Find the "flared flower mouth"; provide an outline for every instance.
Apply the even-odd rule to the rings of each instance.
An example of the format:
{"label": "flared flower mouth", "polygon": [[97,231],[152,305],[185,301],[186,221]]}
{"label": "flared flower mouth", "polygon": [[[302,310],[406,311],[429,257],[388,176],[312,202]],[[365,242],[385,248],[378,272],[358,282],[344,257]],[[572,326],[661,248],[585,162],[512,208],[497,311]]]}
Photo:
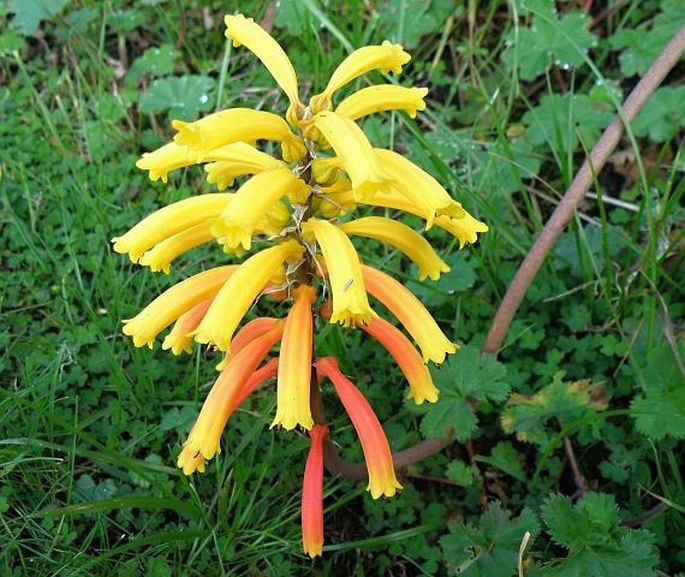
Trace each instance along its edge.
{"label": "flared flower mouth", "polygon": [[[202,271],[169,288],[131,319],[124,321],[124,333],[132,337],[135,346],[153,346],[158,334],[172,326],[161,345],[176,355],[192,352],[195,343],[221,352],[218,376],[176,461],[185,474],[204,472],[213,456],[221,451],[221,437],[230,417],[260,384],[275,377],[277,404],[271,427],[307,431],[312,442],[305,468],[302,502],[303,549],[311,558],[323,553],[323,479],[324,449],[330,432],[323,415],[320,387],[332,384],[360,440],[368,474],[368,489],[373,498],[393,496],[401,488],[384,429],[364,395],[343,373],[333,357],[316,358],[317,328],[326,321],[370,335],[398,365],[409,386],[408,397],[416,403],[437,401],[439,393],[432,380],[428,363],[439,364],[458,349],[424,306],[400,281],[363,261],[366,238],[382,243],[416,265],[419,279],[436,280],[450,268],[421,232],[387,213],[389,208],[419,217],[425,230],[437,227],[456,237],[460,249],[475,242],[489,228],[468,213],[433,176],[396,151],[374,147],[357,121],[371,114],[395,110],[412,119],[426,107],[427,88],[383,84],[365,87],[339,99],[339,91],[371,71],[399,74],[411,58],[400,45],[387,41],[355,50],[336,67],[323,90],[302,103],[296,71],[280,45],[252,19],[236,13],[225,17],[226,38],[252,52],[268,70],[289,101],[284,115],[241,107],[222,110],[191,122],[175,120],[173,141],[141,157],[136,166],[149,172],[149,179],[167,182],[172,171],[203,163],[208,182],[222,191],[196,195],[159,209],[112,242],[114,251],[128,256],[133,262],[167,274],[182,256],[201,245],[214,245],[231,263]],[[272,300],[272,309],[286,309],[274,316],[258,316],[262,298]],[[279,154],[273,157],[262,149],[262,141],[274,141]],[[373,311],[377,304],[397,321],[398,327]],[[381,207],[383,216],[368,214]]]}

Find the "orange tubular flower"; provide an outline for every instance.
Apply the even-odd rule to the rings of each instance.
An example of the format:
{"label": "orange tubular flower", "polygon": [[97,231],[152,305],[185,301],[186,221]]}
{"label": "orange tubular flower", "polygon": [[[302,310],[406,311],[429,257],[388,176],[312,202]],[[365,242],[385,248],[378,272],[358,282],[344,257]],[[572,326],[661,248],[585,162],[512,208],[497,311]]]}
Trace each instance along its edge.
{"label": "orange tubular flower", "polygon": [[454,354],[458,347],[446,337],[433,318],[420,301],[407,289],[400,283],[388,275],[372,267],[362,265],[362,271],[365,285],[368,292],[376,298],[392,312],[417,342],[422,352],[424,362],[432,361],[437,364],[443,363],[446,354]]}
{"label": "orange tubular flower", "polygon": [[323,513],[323,470],[324,466],[323,451],[323,445],[329,431],[325,425],[314,425],[309,432],[311,439],[311,445],[305,467],[301,509],[303,548],[306,554],[313,558],[321,555],[324,538]]}
{"label": "orange tubular flower", "polygon": [[422,404],[425,400],[435,403],[438,399],[439,391],[434,384],[428,368],[424,363],[419,353],[403,333],[391,324],[379,317],[374,319],[367,325],[361,324],[357,326],[376,339],[392,356],[404,374],[410,386],[409,398],[413,398],[416,404]]}
{"label": "orange tubular flower", "polygon": [[171,349],[174,355],[179,355],[184,351],[188,353],[192,353],[192,344],[193,340],[191,334],[197,327],[202,320],[214,298],[213,296],[196,305],[191,309],[179,317],[169,334],[167,335],[162,344],[163,350]]}
{"label": "orange tubular flower", "polygon": [[293,291],[294,303],[287,317],[281,344],[277,389],[277,408],[276,415],[271,426],[280,425],[288,431],[299,425],[308,430],[312,428],[313,422],[310,407],[310,386],[313,345],[313,323],[311,305],[316,298],[316,291],[312,286],[302,285]]}
{"label": "orange tubular flower", "polygon": [[340,371],[336,360],[332,357],[324,357],[318,359],[315,364],[318,371],[332,381],[339,397],[349,416],[361,442],[369,476],[369,483],[367,488],[374,499],[383,495],[389,497],[393,496],[402,487],[397,480],[395,475],[392,455],[387,438],[379,421],[368,402],[362,394]]}
{"label": "orange tubular flower", "polygon": [[283,326],[280,322],[268,332],[252,342],[251,346],[242,349],[227,365],[215,382],[188,437],[176,462],[186,475],[198,470],[204,472],[206,461],[210,460],[216,453],[220,453],[220,437],[229,418],[244,397],[242,393],[249,378],[255,371],[269,351],[282,336]]}

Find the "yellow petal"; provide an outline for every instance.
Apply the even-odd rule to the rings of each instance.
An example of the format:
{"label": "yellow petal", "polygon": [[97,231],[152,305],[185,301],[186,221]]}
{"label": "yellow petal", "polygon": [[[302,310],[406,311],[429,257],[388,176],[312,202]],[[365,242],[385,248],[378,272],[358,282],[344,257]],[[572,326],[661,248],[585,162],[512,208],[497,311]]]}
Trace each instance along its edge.
{"label": "yellow petal", "polygon": [[293,291],[294,303],[287,317],[281,343],[279,362],[277,388],[277,411],[271,427],[280,425],[288,431],[299,425],[308,430],[314,426],[310,406],[310,380],[312,367],[313,337],[313,325],[311,305],[316,298],[316,292],[312,286],[302,285]]}
{"label": "yellow petal", "polygon": [[193,276],[173,286],[157,297],[132,319],[124,320],[123,333],[132,337],[135,347],[147,345],[152,348],[156,336],[163,330],[182,315],[203,301],[215,295],[226,282],[238,269],[238,265],[229,265],[208,270]]}
{"label": "yellow petal", "polygon": [[314,125],[331,145],[340,159],[343,168],[350,178],[355,197],[363,199],[371,199],[377,190],[387,189],[391,176],[383,170],[369,142],[363,132],[352,120],[332,112],[323,112],[314,117]]}
{"label": "yellow petal", "polygon": [[235,196],[212,227],[212,231],[215,236],[225,236],[225,246],[230,249],[241,245],[246,250],[251,249],[251,239],[259,223],[266,215],[269,210],[283,196],[290,195],[293,199],[297,198],[299,202],[305,202],[310,190],[304,181],[297,178],[289,168],[283,168],[263,172],[253,177],[240,187]]}
{"label": "yellow petal", "polygon": [[314,112],[330,109],[332,96],[334,92],[365,73],[378,69],[384,74],[391,71],[397,74],[401,72],[402,68],[411,58],[409,54],[403,50],[401,45],[392,43],[386,40],[380,45],[367,46],[357,49],[344,59],[331,76],[327,86],[321,94],[311,97],[310,106]]}
{"label": "yellow petal", "polygon": [[208,183],[217,183],[218,188],[222,190],[232,185],[236,176],[247,174],[256,174],[262,171],[288,167],[286,163],[267,154],[244,142],[236,142],[213,150],[208,153],[204,160],[215,162],[205,165],[204,169],[208,174],[207,179]]}
{"label": "yellow petal", "polygon": [[214,238],[210,230],[213,221],[209,220],[205,222],[182,231],[170,237],[159,243],[142,255],[139,263],[143,266],[149,266],[152,272],[162,271],[168,275],[170,271],[170,263],[178,256],[200,245],[210,241]]}
{"label": "yellow petal", "polygon": [[177,144],[187,146],[196,154],[198,163],[207,158],[212,150],[236,142],[253,142],[261,139],[281,141],[284,160],[291,162],[297,162],[307,154],[302,140],[294,135],[283,118],[268,112],[244,108],[233,108],[220,111],[193,122],[174,120],[171,125],[179,131],[173,138]]}
{"label": "yellow petal", "polygon": [[450,218],[446,216],[438,216],[435,220],[435,225],[449,232],[459,240],[460,250],[467,244],[471,244],[476,242],[478,238],[477,233],[481,233],[488,232],[489,228],[486,224],[476,219],[466,211],[465,215],[462,219]]}
{"label": "yellow petal", "polygon": [[256,55],[271,74],[290,100],[289,116],[294,115],[295,119],[303,114],[304,108],[299,99],[298,92],[298,84],[295,71],[288,57],[276,40],[272,37],[251,18],[246,18],[242,14],[226,15],[224,21],[227,27],[225,33],[226,37],[233,40],[233,47],[243,45]]}
{"label": "yellow petal", "polygon": [[180,232],[218,217],[230,201],[230,196],[225,193],[215,193],[193,197],[174,203],[155,212],[145,218],[122,236],[112,239],[114,251],[121,254],[128,254],[132,262],[137,263],[144,252],[168,238]]}
{"label": "yellow petal", "polygon": [[197,155],[191,151],[188,147],[179,145],[173,142],[163,146],[152,152],[144,153],[142,157],[136,162],[136,166],[141,169],[149,171],[149,176],[150,180],[154,181],[160,179],[166,184],[168,180],[168,172],[180,168],[195,164],[197,160]]}
{"label": "yellow petal", "polygon": [[[443,214],[451,217],[462,218],[464,214],[464,210],[433,177],[398,153],[384,149],[373,149],[382,167],[393,179],[393,187],[413,201],[423,204],[429,204],[434,214]],[[427,218],[427,229],[432,225],[433,218]]]}
{"label": "yellow petal", "polygon": [[449,272],[450,268],[437,254],[426,239],[418,233],[404,224],[389,218],[372,216],[358,219],[339,225],[346,234],[372,238],[390,244],[402,252],[419,267],[419,277],[421,281],[428,276],[434,280],[438,280],[442,272]]}
{"label": "yellow petal", "polygon": [[179,355],[183,352],[192,353],[192,344],[193,340],[190,333],[195,330],[201,321],[212,302],[214,297],[212,296],[196,305],[178,318],[173,327],[162,343],[162,349],[165,350],[171,349],[174,355]]}
{"label": "yellow petal", "polygon": [[409,88],[388,84],[367,87],[354,93],[341,102],[334,111],[353,120],[378,112],[393,110],[405,110],[411,118],[415,118],[418,110],[424,110],[426,106],[423,99],[428,92],[428,88],[421,88],[413,87]]}
{"label": "yellow petal", "polygon": [[364,282],[368,292],[380,301],[402,324],[417,343],[422,353],[424,364],[430,360],[439,364],[443,362],[446,355],[456,352],[457,346],[446,337],[431,315],[416,297],[400,283],[388,275],[374,268],[367,266],[362,266]]}
{"label": "yellow petal", "polygon": [[286,260],[295,260],[301,257],[304,248],[294,240],[265,249],[249,258],[239,266],[238,270],[224,285],[218,293],[204,318],[194,333],[194,337],[197,342],[214,344],[218,349],[225,351],[229,349],[232,336],[240,322],[264,287]]}
{"label": "yellow petal", "polygon": [[326,221],[310,218],[302,228],[306,235],[311,230],[323,254],[333,297],[333,309],[330,321],[349,326],[355,322],[369,322],[374,315],[368,301],[361,272],[361,267],[357,253],[351,242],[340,228]]}

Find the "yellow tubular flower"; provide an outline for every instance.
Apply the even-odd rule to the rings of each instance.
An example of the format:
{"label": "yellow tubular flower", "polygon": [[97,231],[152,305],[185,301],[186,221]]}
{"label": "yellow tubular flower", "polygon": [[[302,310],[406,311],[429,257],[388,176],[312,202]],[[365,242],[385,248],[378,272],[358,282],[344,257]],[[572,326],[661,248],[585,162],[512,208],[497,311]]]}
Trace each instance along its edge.
{"label": "yellow tubular flower", "polygon": [[356,208],[356,204],[349,180],[345,176],[341,176],[330,186],[322,186],[317,189],[316,202],[313,203],[313,214],[317,214],[317,211],[326,218],[333,218],[353,210]]}
{"label": "yellow tubular flower", "polygon": [[284,261],[300,259],[304,248],[297,241],[288,241],[255,254],[240,265],[237,271],[220,290],[204,318],[194,333],[195,340],[200,343],[211,343],[224,352],[228,350],[234,332],[241,320],[272,276],[277,273]]}
{"label": "yellow tubular flower", "polygon": [[[393,184],[395,188],[410,199],[418,195],[425,199],[434,209],[435,213],[457,218],[463,218],[464,210],[433,177],[398,153],[384,149],[373,149],[384,170],[393,175]],[[427,224],[428,229],[432,223],[432,218]]]}
{"label": "yellow tubular flower", "polygon": [[303,227],[305,233],[311,230],[323,254],[326,266],[333,299],[333,309],[330,321],[334,323],[338,322],[344,326],[350,326],[354,323],[359,322],[366,323],[370,321],[374,314],[368,302],[358,255],[351,242],[340,228],[326,221],[310,218]]}
{"label": "yellow tubular flower", "polygon": [[290,105],[288,117],[292,116],[294,120],[304,112],[304,107],[299,99],[296,73],[288,57],[276,40],[275,40],[251,18],[246,18],[241,14],[235,15],[226,15],[224,21],[227,28],[225,32],[226,37],[233,40],[234,48],[242,45],[255,54],[271,74],[290,100]]}
{"label": "yellow tubular flower", "polygon": [[430,360],[437,364],[443,363],[446,355],[455,353],[458,347],[446,337],[433,318],[420,301],[407,289],[400,283],[388,275],[374,268],[367,266],[362,266],[364,282],[368,292],[380,301],[396,317],[418,344],[425,364]]}
{"label": "yellow tubular flower", "polygon": [[180,168],[192,165],[196,163],[196,155],[185,146],[181,146],[173,142],[163,146],[152,152],[144,153],[142,157],[136,162],[136,167],[149,171],[149,176],[150,180],[154,181],[160,179],[166,184],[168,180],[168,172]]}
{"label": "yellow tubular flower", "polygon": [[247,174],[256,174],[262,171],[288,167],[287,164],[267,154],[244,142],[236,142],[210,151],[204,159],[213,162],[203,167],[208,174],[207,179],[208,183],[217,183],[218,188],[222,190],[232,185],[236,176]]}
{"label": "yellow tubular flower", "polygon": [[419,267],[419,279],[423,280],[428,276],[434,280],[438,280],[442,272],[449,272],[450,268],[437,254],[426,239],[418,233],[404,224],[389,218],[372,216],[353,220],[338,226],[347,234],[372,238],[390,244],[402,252]]}
{"label": "yellow tubular flower", "polygon": [[393,110],[405,110],[411,118],[415,118],[417,111],[426,109],[426,105],[423,99],[428,93],[428,88],[409,87],[410,88],[388,84],[367,87],[354,93],[341,102],[335,109],[336,113],[347,117],[353,120],[378,112]]}
{"label": "yellow tubular flower", "polygon": [[319,158],[314,160],[311,165],[311,171],[313,179],[316,183],[322,186],[330,186],[338,180],[342,164],[342,160],[338,157],[331,157],[329,158]]}
{"label": "yellow tubular flower", "polygon": [[310,189],[303,180],[298,179],[289,168],[282,168],[263,172],[251,178],[240,188],[212,228],[212,232],[216,237],[225,236],[224,244],[227,249],[235,248],[241,245],[246,251],[251,249],[251,238],[260,222],[279,199],[284,196],[289,195],[293,198],[297,198],[299,202],[305,202]]}
{"label": "yellow tubular flower", "polygon": [[221,435],[229,418],[238,406],[242,397],[241,393],[246,383],[269,351],[281,337],[283,326],[280,322],[271,330],[254,341],[251,346],[239,352],[228,364],[214,384],[202,407],[199,415],[177,460],[177,464],[187,476],[196,470],[204,472],[205,462],[221,451],[220,443]]}
{"label": "yellow tubular flower", "polygon": [[277,389],[277,411],[271,427],[280,425],[288,431],[299,425],[308,430],[314,426],[310,408],[310,382],[312,366],[313,338],[313,323],[311,307],[316,298],[316,291],[312,286],[302,285],[293,291],[294,303],[287,317],[281,343],[279,359]]}
{"label": "yellow tubular flower", "polygon": [[153,272],[162,271],[167,275],[170,271],[170,263],[178,256],[200,245],[210,241],[214,238],[210,230],[213,221],[209,220],[208,221],[182,231],[168,238],[154,246],[151,250],[146,251],[141,258],[139,263],[143,266],[149,266]]}
{"label": "yellow tubular flower", "polygon": [[401,45],[392,43],[386,40],[380,45],[365,46],[356,50],[345,58],[332,74],[324,91],[310,100],[310,105],[314,112],[330,109],[332,96],[334,92],[365,73],[378,69],[384,74],[391,71],[398,75],[403,67],[411,58],[409,54],[403,50]]}
{"label": "yellow tubular flower", "polygon": [[343,168],[350,177],[355,198],[371,199],[376,191],[387,188],[392,177],[383,170],[370,144],[362,130],[350,119],[332,112],[322,112],[314,117],[314,125],[330,144],[340,158]]}
{"label": "yellow tubular flower", "polygon": [[212,302],[214,297],[212,296],[196,305],[178,318],[173,327],[162,343],[162,349],[166,350],[170,349],[174,355],[179,355],[184,351],[188,353],[192,353],[192,344],[193,340],[190,333],[195,330],[201,321]]}
{"label": "yellow tubular flower", "polygon": [[481,233],[488,232],[489,228],[486,224],[476,219],[466,211],[464,218],[459,219],[446,217],[447,216],[438,216],[435,221],[435,225],[447,231],[459,240],[459,248],[461,249],[467,244],[472,244],[476,242],[478,238],[477,233]]}
{"label": "yellow tubular flower", "polygon": [[132,337],[135,347],[141,347],[147,345],[152,348],[156,336],[163,330],[182,315],[206,299],[215,295],[231,276],[235,274],[238,269],[238,265],[229,265],[208,270],[193,276],[171,287],[151,302],[137,315],[132,319],[124,320],[123,333]]}
{"label": "yellow tubular flower", "polygon": [[230,196],[225,193],[214,193],[189,198],[169,205],[149,215],[122,236],[112,239],[114,251],[121,254],[128,253],[132,262],[137,263],[144,252],[171,236],[219,216],[230,200]]}
{"label": "yellow tubular flower", "polygon": [[303,142],[291,132],[286,121],[279,116],[268,112],[243,108],[233,108],[220,111],[193,122],[174,120],[171,125],[178,131],[173,140],[180,145],[188,146],[196,155],[197,162],[205,160],[212,150],[236,142],[253,142],[261,139],[281,141],[284,159],[289,162],[299,160],[307,154]]}

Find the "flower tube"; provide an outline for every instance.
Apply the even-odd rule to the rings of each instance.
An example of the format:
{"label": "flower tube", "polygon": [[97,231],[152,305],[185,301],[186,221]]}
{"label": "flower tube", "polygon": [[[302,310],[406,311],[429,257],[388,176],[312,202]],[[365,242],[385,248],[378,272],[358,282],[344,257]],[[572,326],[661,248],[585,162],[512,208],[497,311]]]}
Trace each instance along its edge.
{"label": "flower tube", "polygon": [[341,224],[339,228],[348,235],[368,237],[387,243],[401,251],[419,267],[419,279],[423,280],[428,276],[434,280],[438,280],[442,272],[449,272],[450,268],[437,254],[426,239],[418,233],[401,222],[383,217],[364,217]]}
{"label": "flower tube", "polygon": [[385,40],[381,45],[366,46],[356,50],[345,58],[332,74],[326,87],[323,92],[311,98],[310,105],[314,112],[331,109],[331,96],[339,89],[365,73],[378,69],[384,74],[391,71],[398,75],[403,67],[411,58],[409,54],[403,50],[402,46]]}
{"label": "flower tube", "polygon": [[166,239],[185,230],[204,223],[219,216],[232,197],[226,193],[213,193],[188,198],[174,203],[159,210],[147,216],[121,237],[116,237],[112,239],[114,251],[121,254],[128,254],[132,262],[137,263],[144,252]]}
{"label": "flower tube", "polygon": [[425,364],[430,360],[437,364],[443,363],[446,355],[455,353],[458,347],[446,337],[433,318],[420,301],[403,285],[388,275],[372,267],[362,266],[363,279],[368,292],[380,301],[402,324],[419,345]]}
{"label": "flower tube", "polygon": [[191,333],[195,330],[203,318],[212,302],[215,297],[212,296],[199,303],[183,314],[177,319],[172,329],[165,338],[162,344],[162,349],[166,350],[170,349],[174,355],[179,355],[184,351],[191,354],[193,339]]}
{"label": "flower tube", "polygon": [[383,170],[371,145],[363,132],[352,120],[333,112],[322,112],[314,117],[314,125],[321,133],[335,151],[341,161],[342,166],[351,179],[353,192],[357,198],[371,199],[376,191],[387,188],[391,177]]}
{"label": "flower tube", "polygon": [[228,265],[199,273],[173,286],[157,297],[133,318],[124,320],[123,334],[131,336],[136,347],[147,345],[152,348],[156,336],[163,330],[182,315],[203,301],[217,294],[219,290],[240,268],[236,265]]}
{"label": "flower tube", "polygon": [[143,254],[139,262],[142,266],[149,266],[153,272],[162,271],[166,274],[170,274],[170,265],[173,260],[182,254],[198,246],[215,239],[210,230],[213,223],[212,219],[191,227],[165,239]]}
{"label": "flower tube", "polygon": [[311,230],[323,254],[333,297],[333,311],[330,319],[333,323],[337,322],[345,326],[350,326],[354,322],[369,322],[374,314],[368,302],[363,280],[358,256],[354,247],[343,231],[338,227],[326,221],[313,218],[307,221],[303,227],[304,232]]}
{"label": "flower tube", "polygon": [[403,333],[384,319],[376,317],[367,325],[357,325],[363,330],[378,341],[391,355],[402,371],[410,386],[408,397],[414,399],[416,404],[421,404],[426,400],[434,404],[438,399],[439,391],[435,386],[429,371],[420,354]]}
{"label": "flower tube", "polygon": [[369,476],[369,482],[367,488],[373,498],[377,499],[381,496],[391,497],[402,487],[396,479],[391,450],[381,425],[368,402],[360,391],[340,372],[337,362],[334,357],[324,357],[318,359],[315,364],[318,371],[331,380],[342,403],[350,418],[360,440]]}
{"label": "flower tube", "polygon": [[324,537],[323,500],[323,478],[324,460],[323,451],[324,441],[328,434],[328,428],[324,425],[314,425],[309,432],[311,443],[309,452],[305,467],[302,497],[301,517],[303,546],[304,552],[312,558],[322,555]]}
{"label": "flower tube", "polygon": [[405,110],[411,118],[415,118],[418,110],[423,110],[427,107],[423,100],[428,92],[428,88],[406,87],[387,84],[367,87],[355,92],[344,100],[336,107],[335,112],[352,120],[356,120],[362,117],[378,112],[393,110]]}
{"label": "flower tube", "polygon": [[285,430],[290,430],[299,425],[308,431],[314,425],[310,408],[310,382],[312,366],[313,338],[313,323],[311,307],[316,298],[316,291],[312,286],[302,285],[293,291],[294,301],[286,320],[281,345],[277,387],[277,411],[271,426],[281,425]]}
{"label": "flower tube", "polygon": [[297,76],[290,60],[276,40],[275,40],[251,18],[246,18],[241,14],[225,16],[224,21],[227,27],[225,33],[226,37],[233,40],[233,47],[243,45],[249,50],[254,53],[267,69],[290,100],[290,105],[287,117],[295,120],[304,113],[304,107],[299,99]]}
{"label": "flower tube", "polygon": [[200,343],[213,344],[222,351],[228,350],[234,332],[241,320],[272,276],[277,273],[284,261],[299,259],[303,251],[301,245],[294,240],[258,252],[241,264],[236,271],[220,290],[199,326],[194,332],[194,339]]}
{"label": "flower tube", "polygon": [[178,467],[183,469],[184,474],[188,475],[197,470],[204,472],[206,462],[216,454],[221,452],[220,443],[221,435],[229,418],[244,398],[242,392],[249,378],[253,374],[268,352],[281,337],[283,326],[279,323],[267,333],[252,342],[252,346],[243,349],[227,365],[215,382],[185,443],[177,461]]}

